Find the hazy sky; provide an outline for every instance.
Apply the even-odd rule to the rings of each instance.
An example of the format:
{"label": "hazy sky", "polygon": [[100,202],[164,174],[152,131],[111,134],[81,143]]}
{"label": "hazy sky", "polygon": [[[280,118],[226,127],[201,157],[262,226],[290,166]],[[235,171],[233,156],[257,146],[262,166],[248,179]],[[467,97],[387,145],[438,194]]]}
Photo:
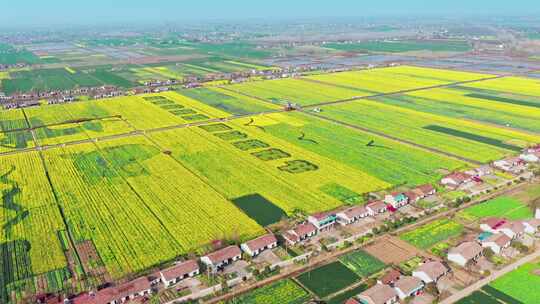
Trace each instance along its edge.
{"label": "hazy sky", "polygon": [[85,24],[131,22],[183,21],[217,19],[252,19],[262,18],[269,19],[303,17],[345,17],[412,14],[421,15],[432,14],[441,15],[448,14],[453,15],[462,14],[501,15],[540,14],[540,0],[380,0],[0,0],[5,2],[2,8],[0,26],[64,24]]}

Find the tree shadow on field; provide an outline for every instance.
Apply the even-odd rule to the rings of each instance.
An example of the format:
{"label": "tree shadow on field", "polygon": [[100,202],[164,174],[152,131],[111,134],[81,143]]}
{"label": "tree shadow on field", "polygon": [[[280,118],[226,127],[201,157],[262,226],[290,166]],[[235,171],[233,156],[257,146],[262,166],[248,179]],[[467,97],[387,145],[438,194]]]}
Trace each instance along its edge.
{"label": "tree shadow on field", "polygon": [[390,147],[385,146],[376,144],[374,140],[371,140],[370,142],[365,145],[365,147],[370,148],[376,148],[392,150],[392,148]]}
{"label": "tree shadow on field", "polygon": [[314,143],[315,144],[319,144],[318,142],[312,139],[306,138],[305,139],[305,134],[303,131],[300,136],[299,135],[298,140]]}
{"label": "tree shadow on field", "polygon": [[22,289],[26,288],[26,284],[13,284],[13,283],[32,278],[33,276],[30,257],[29,254],[31,247],[30,243],[26,240],[18,240],[0,243],[0,268],[4,270],[0,276],[0,303],[8,303],[9,293],[13,287],[12,285],[18,285],[13,288]]}
{"label": "tree shadow on field", "polygon": [[23,220],[28,217],[29,213],[30,212],[16,202],[16,198],[22,193],[16,181],[10,179],[9,176],[15,171],[16,167],[12,166],[9,171],[4,174],[0,176],[0,183],[5,184],[11,187],[2,191],[2,207],[9,210],[15,212],[15,216],[7,221],[2,227],[2,231],[3,230],[7,238],[11,238],[12,228]]}
{"label": "tree shadow on field", "polygon": [[253,127],[257,128],[263,131],[264,132],[266,132],[265,128],[261,126],[255,125],[254,124],[254,120],[252,117],[249,122],[245,124],[244,125],[244,126]]}

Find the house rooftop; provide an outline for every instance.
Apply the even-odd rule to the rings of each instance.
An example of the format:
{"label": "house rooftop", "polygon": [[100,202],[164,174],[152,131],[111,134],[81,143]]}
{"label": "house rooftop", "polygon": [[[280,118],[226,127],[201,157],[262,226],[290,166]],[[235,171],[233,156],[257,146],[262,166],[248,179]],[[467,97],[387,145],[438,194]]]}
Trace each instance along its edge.
{"label": "house rooftop", "polygon": [[412,292],[417,289],[423,284],[421,280],[418,278],[410,276],[403,276],[396,282],[395,283],[395,287],[400,289],[402,291],[407,294]]}
{"label": "house rooftop", "polygon": [[117,295],[120,298],[126,297],[135,293],[142,292],[142,291],[151,289],[151,282],[145,277],[141,277],[130,282],[120,285],[116,287]]}
{"label": "house rooftop", "polygon": [[488,225],[491,229],[497,229],[499,228],[507,222],[506,219],[502,218],[491,217],[491,218],[484,219],[481,223],[484,224]]}
{"label": "house rooftop", "polygon": [[455,181],[459,182],[463,182],[471,178],[471,176],[465,173],[459,172],[454,172],[454,173],[447,175],[446,178],[452,179]]}
{"label": "house rooftop", "polygon": [[358,217],[362,215],[369,211],[363,206],[357,206],[348,209],[342,212],[349,218]]}
{"label": "house rooftop", "polygon": [[471,242],[466,242],[462,243],[456,247],[451,249],[448,254],[458,254],[460,255],[467,260],[471,260],[472,259],[481,253],[483,249],[482,248],[477,242],[469,241]]}
{"label": "house rooftop", "polygon": [[435,189],[432,185],[428,184],[423,184],[425,185],[421,185],[417,187],[416,186],[416,190],[422,191],[421,192],[425,195],[426,195],[431,192],[435,190]]}
{"label": "house rooftop", "polygon": [[316,231],[317,231],[317,229],[314,225],[310,223],[305,223],[307,224],[301,224],[297,226],[294,228],[294,232],[299,236],[302,236],[307,235]]}
{"label": "house rooftop", "polygon": [[517,234],[522,233],[525,231],[525,228],[522,222],[517,221],[513,221],[511,222],[507,222],[500,226],[500,229],[509,229],[515,233]]}
{"label": "house rooftop", "polygon": [[540,225],[540,219],[533,219],[529,220],[525,221],[525,222],[534,227],[539,227]]}
{"label": "house rooftop", "polygon": [[165,279],[165,280],[169,281],[179,277],[182,277],[199,269],[199,267],[196,261],[194,260],[189,260],[184,262],[175,265],[162,271],[161,272],[161,273]]}
{"label": "house rooftop", "polygon": [[352,298],[348,299],[345,303],[346,304],[360,304],[356,299]]}
{"label": "house rooftop", "polygon": [[391,269],[391,270],[387,272],[382,276],[380,280],[383,284],[387,285],[398,280],[400,278],[401,274],[398,270],[394,269]]}
{"label": "house rooftop", "polygon": [[224,248],[209,254],[206,257],[210,259],[211,262],[215,264],[230,259],[234,258],[233,257],[241,255],[241,251],[238,246],[232,245],[233,246],[226,247]]}
{"label": "house rooftop", "polygon": [[443,275],[447,272],[448,272],[448,268],[445,265],[438,261],[429,261],[419,266],[416,270],[416,271],[421,272],[423,272],[430,277],[430,278],[435,280]]}
{"label": "house rooftop", "polygon": [[417,193],[413,190],[409,191],[408,191],[403,194],[409,199],[409,200],[414,201],[420,197],[421,195],[418,193]]}
{"label": "house rooftop", "polygon": [[502,233],[498,233],[500,234],[495,234],[483,241],[482,243],[485,243],[492,242],[496,244],[500,247],[503,247],[507,245],[512,239],[506,235]]}
{"label": "house rooftop", "polygon": [[301,239],[294,233],[291,232],[293,231],[287,231],[282,234],[282,235],[284,238],[292,242],[297,242]]}
{"label": "house rooftop", "polygon": [[382,209],[387,207],[386,203],[385,203],[382,201],[374,201],[370,203],[366,206],[372,209],[377,210]]}
{"label": "house rooftop", "polygon": [[311,216],[317,220],[317,221],[321,221],[327,219],[327,218],[335,215],[335,213],[331,212],[319,212],[321,213],[312,214]]}
{"label": "house rooftop", "polygon": [[252,251],[255,251],[263,248],[277,242],[277,241],[276,237],[272,234],[268,234],[249,241],[245,243],[248,248]]}
{"label": "house rooftop", "polygon": [[383,304],[390,300],[391,299],[397,296],[397,295],[394,289],[387,285],[378,284],[366,290],[359,295],[359,297],[365,297],[371,299],[371,301],[375,304]]}
{"label": "house rooftop", "polygon": [[142,277],[129,282],[118,286],[105,288],[94,293],[86,293],[75,298],[71,300],[73,304],[98,304],[107,303],[127,297],[136,293],[140,293],[146,290],[151,289],[151,283],[146,277]]}

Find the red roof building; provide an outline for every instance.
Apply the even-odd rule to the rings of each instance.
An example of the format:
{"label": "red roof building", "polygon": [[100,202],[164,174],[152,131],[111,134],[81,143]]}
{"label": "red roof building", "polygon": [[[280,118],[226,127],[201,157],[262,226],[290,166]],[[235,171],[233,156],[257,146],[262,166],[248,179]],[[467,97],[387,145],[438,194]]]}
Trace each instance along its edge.
{"label": "red roof building", "polygon": [[187,260],[189,261],[182,262],[175,265],[160,272],[161,279],[167,287],[171,286],[189,277],[192,277],[200,273],[200,269],[198,263],[194,260]]}
{"label": "red roof building", "polygon": [[286,240],[289,245],[295,245],[300,242],[304,241],[316,235],[318,230],[316,226],[310,223],[302,224],[296,226],[293,230],[289,230],[282,234],[282,237]]}
{"label": "red roof building", "polygon": [[152,291],[150,282],[145,276],[118,286],[105,288],[96,292],[86,293],[71,300],[72,304],[109,304],[122,303],[137,298],[150,295]]}
{"label": "red roof building", "polygon": [[270,249],[277,247],[277,241],[276,237],[272,234],[268,234],[242,244],[241,245],[242,250],[246,253],[253,257],[258,255],[265,250]]}
{"label": "red roof building", "polygon": [[215,272],[222,269],[233,262],[241,259],[241,251],[239,247],[234,245],[219,250],[202,257],[201,258],[201,262],[202,262]]}

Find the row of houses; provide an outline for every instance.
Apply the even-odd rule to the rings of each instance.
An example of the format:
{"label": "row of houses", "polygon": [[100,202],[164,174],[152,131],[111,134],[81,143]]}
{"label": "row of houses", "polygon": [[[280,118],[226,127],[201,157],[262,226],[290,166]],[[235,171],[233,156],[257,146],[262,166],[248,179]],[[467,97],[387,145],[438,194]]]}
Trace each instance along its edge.
{"label": "row of houses", "polygon": [[528,234],[535,235],[540,229],[540,219],[533,219],[525,221],[508,221],[504,219],[494,218],[489,218],[480,223],[480,229],[484,232],[474,241],[466,241],[449,250],[447,257],[448,260],[464,267],[468,265],[476,263],[483,254],[484,248],[490,248],[496,254],[501,254],[502,251],[510,246],[512,241],[522,238],[524,234]]}
{"label": "row of houses", "polygon": [[118,304],[127,302],[134,299],[150,295],[152,294],[152,284],[149,278],[145,277],[141,277],[128,283],[113,287],[109,287],[95,292],[86,293],[71,300],[71,304]]}
{"label": "row of houses", "polygon": [[515,174],[519,174],[525,169],[527,164],[532,163],[540,163],[540,144],[524,149],[520,155],[516,157],[509,157],[493,162],[494,167],[503,171]]}
{"label": "row of houses", "polygon": [[[201,273],[200,264],[195,260],[189,260],[180,262],[153,275],[146,277],[142,277],[128,283],[117,286],[105,288],[95,292],[91,292],[83,294],[71,300],[71,304],[117,304],[124,303],[130,300],[151,295],[155,285],[162,283],[166,288],[171,287],[189,278],[195,277]],[[200,262],[213,272],[221,270],[235,261],[242,259],[242,251],[248,255],[253,257],[258,255],[265,250],[271,249],[277,247],[277,239],[273,234],[268,234],[244,243],[239,246],[229,246],[211,253],[200,258]]]}
{"label": "row of houses", "polygon": [[536,163],[540,162],[540,144],[529,148],[525,149],[522,154],[519,155],[520,159],[528,163]]}
{"label": "row of houses", "polygon": [[437,190],[431,185],[425,184],[406,192],[395,192],[385,196],[384,200],[379,200],[373,201],[364,206],[355,206],[339,212],[328,212],[311,215],[307,218],[307,222],[298,225],[294,228],[283,233],[282,237],[289,245],[293,246],[314,237],[317,233],[331,229],[337,224],[344,226],[350,225],[355,223],[366,217],[372,217],[390,211],[394,211],[410,203],[415,203],[422,199],[435,194]]}
{"label": "row of houses", "polygon": [[47,99],[50,104],[56,104],[60,103],[71,102],[75,100],[75,96],[87,95],[94,99],[110,98],[115,97],[122,96],[126,93],[114,86],[104,86],[89,88],[83,87],[70,90],[60,90],[36,92],[25,93],[8,96],[0,96],[0,101],[5,109],[20,108],[39,105],[39,100]]}
{"label": "row of houses", "polygon": [[472,182],[482,182],[482,177],[493,174],[493,168],[512,174],[520,174],[524,172],[528,163],[533,163],[540,162],[540,144],[533,147],[525,149],[521,155],[517,157],[517,156],[508,157],[500,160],[494,161],[491,166],[487,165],[482,166],[462,172],[454,172],[442,178],[440,184],[450,189],[456,189],[465,184]]}
{"label": "row of houses", "polygon": [[[278,239],[272,234],[268,234],[243,243],[239,246],[232,245],[213,252],[200,258],[200,263],[196,260],[189,260],[178,263],[152,276],[140,278],[122,285],[110,287],[94,292],[86,293],[75,298],[71,302],[75,304],[95,304],[99,303],[114,304],[123,303],[132,299],[152,294],[152,286],[161,283],[166,287],[171,287],[188,278],[201,274],[200,264],[204,265],[212,272],[218,272],[234,262],[242,259],[242,252],[253,258],[266,250],[272,249],[278,246]],[[429,185],[424,185],[405,193],[394,193],[386,196],[384,201],[374,201],[364,206],[356,206],[337,213],[321,213],[309,216],[307,222],[296,226],[295,228],[282,234],[283,239],[288,243],[293,245],[315,236],[318,232],[330,229],[337,223],[344,226],[352,224],[365,217],[372,216],[386,212],[390,208],[398,208],[408,203],[434,194],[436,189]]]}
{"label": "row of houses", "polygon": [[377,281],[377,284],[354,297],[348,300],[345,304],[392,304],[402,300],[422,294],[426,285],[432,283],[436,283],[444,276],[449,273],[450,268],[438,261],[427,261],[419,266],[415,271],[413,271],[411,276],[407,276],[395,269],[389,271]]}

